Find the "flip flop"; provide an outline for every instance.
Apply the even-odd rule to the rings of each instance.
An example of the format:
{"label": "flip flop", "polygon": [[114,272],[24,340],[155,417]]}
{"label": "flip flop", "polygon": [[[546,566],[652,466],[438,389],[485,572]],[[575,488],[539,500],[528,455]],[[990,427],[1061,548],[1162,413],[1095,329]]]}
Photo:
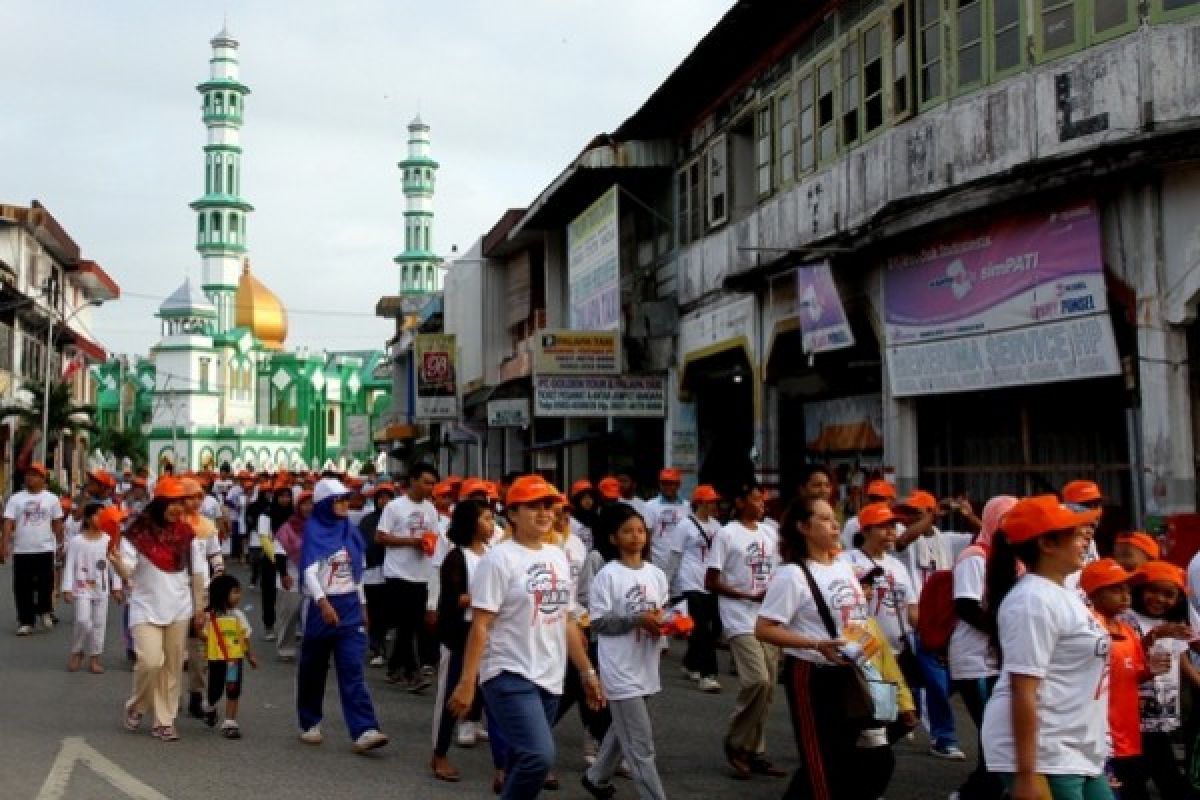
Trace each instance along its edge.
{"label": "flip flop", "polygon": [[136,732],[140,727],[141,722],[143,718],[143,714],[126,706],[125,713],[124,726],[127,731]]}

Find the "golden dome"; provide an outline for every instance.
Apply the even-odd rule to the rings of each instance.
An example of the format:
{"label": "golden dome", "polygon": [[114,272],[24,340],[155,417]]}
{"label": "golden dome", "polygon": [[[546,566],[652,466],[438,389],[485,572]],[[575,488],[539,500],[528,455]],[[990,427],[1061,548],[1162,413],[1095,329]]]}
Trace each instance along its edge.
{"label": "golden dome", "polygon": [[249,259],[245,259],[235,298],[235,325],[249,328],[253,334],[267,348],[273,350],[282,350],[287,333],[287,315],[286,310],[279,298],[261,282],[251,274]]}

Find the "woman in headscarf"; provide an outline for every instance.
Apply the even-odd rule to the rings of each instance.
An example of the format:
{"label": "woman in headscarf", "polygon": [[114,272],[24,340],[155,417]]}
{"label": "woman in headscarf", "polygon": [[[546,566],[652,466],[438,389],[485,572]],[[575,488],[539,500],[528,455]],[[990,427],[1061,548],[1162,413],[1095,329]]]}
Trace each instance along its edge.
{"label": "woman in headscarf", "polygon": [[364,663],[367,644],[365,598],[362,583],[365,566],[365,548],[361,533],[348,519],[350,492],[336,479],[326,478],[315,484],[313,510],[305,524],[300,563],[306,605],[304,629],[297,674],[297,710],[303,743],[318,745],[322,740],[323,699],[329,662],[333,657],[345,724],[349,730],[355,753],[363,753],[386,745],[390,739],[381,732],[365,679]]}
{"label": "woman in headscarf", "polygon": [[157,482],[153,499],[146,508],[131,524],[122,540],[122,552],[110,551],[109,560],[122,578],[133,586],[130,596],[130,625],[136,657],[132,695],[125,705],[125,728],[136,731],[146,713],[153,713],[152,735],[168,743],[179,739],[174,722],[179,705],[182,665],[189,622],[200,628],[204,625],[203,598],[207,568],[203,546],[184,519],[187,490],[178,479],[166,475]]}
{"label": "woman in headscarf", "polygon": [[261,564],[260,583],[262,606],[262,616],[266,641],[275,641],[276,606],[278,571],[276,567],[274,543],[275,535],[294,513],[292,488],[285,482],[278,482],[271,493],[270,503],[258,519],[257,528],[258,539],[261,546]]}
{"label": "woman in headscarf", "polygon": [[[948,663],[953,685],[960,695],[977,730],[982,725],[983,711],[999,676],[997,655],[991,641],[994,631],[985,608],[985,580],[987,560],[991,550],[992,540],[1004,516],[1018,502],[1014,496],[998,495],[984,505],[981,529],[974,542],[959,555],[953,570],[954,603],[957,621],[948,645]],[[1003,797],[1004,786],[996,776],[988,773],[980,743],[976,768],[959,789],[961,800],[984,800]]]}
{"label": "woman in headscarf", "polygon": [[301,558],[304,527],[313,507],[313,492],[305,490],[296,498],[292,515],[276,532],[274,540],[275,558],[274,564],[278,577],[278,589],[283,591],[278,597],[278,630],[277,657],[288,662],[296,657],[295,637],[300,616],[300,582],[299,567]]}

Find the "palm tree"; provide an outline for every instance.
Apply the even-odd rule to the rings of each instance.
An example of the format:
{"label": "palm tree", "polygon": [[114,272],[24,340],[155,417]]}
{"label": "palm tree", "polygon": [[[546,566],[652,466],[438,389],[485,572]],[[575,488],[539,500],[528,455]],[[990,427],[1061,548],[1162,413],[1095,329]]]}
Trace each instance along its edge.
{"label": "palm tree", "polygon": [[142,466],[146,463],[148,448],[146,438],[140,428],[131,426],[121,430],[116,428],[100,426],[91,447],[107,454],[111,454],[119,462],[128,458],[135,468]]}
{"label": "palm tree", "polygon": [[[90,404],[75,405],[73,401],[71,385],[62,381],[50,382],[49,390],[47,430],[47,461],[56,451],[65,433],[73,439],[84,433],[92,433],[97,429],[93,421],[97,408]],[[29,405],[13,404],[0,406],[0,420],[13,415],[21,420],[16,439],[19,451],[24,441],[36,431],[41,432],[45,394],[44,388],[40,383],[30,382],[23,387],[30,395]]]}

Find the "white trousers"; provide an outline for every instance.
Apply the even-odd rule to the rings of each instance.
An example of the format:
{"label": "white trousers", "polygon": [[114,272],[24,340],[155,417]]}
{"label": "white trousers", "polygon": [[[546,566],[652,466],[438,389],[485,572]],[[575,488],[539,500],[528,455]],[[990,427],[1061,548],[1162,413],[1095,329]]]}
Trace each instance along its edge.
{"label": "white trousers", "polygon": [[76,595],[74,599],[74,620],[72,653],[81,653],[91,657],[102,654],[106,631],[108,604],[108,596],[90,597]]}

